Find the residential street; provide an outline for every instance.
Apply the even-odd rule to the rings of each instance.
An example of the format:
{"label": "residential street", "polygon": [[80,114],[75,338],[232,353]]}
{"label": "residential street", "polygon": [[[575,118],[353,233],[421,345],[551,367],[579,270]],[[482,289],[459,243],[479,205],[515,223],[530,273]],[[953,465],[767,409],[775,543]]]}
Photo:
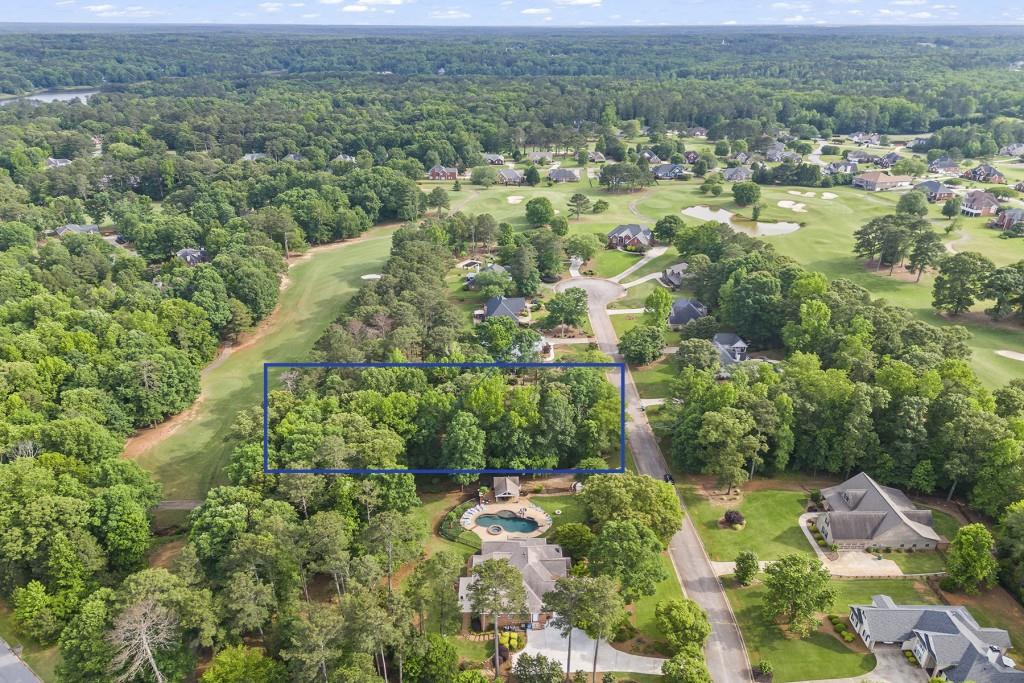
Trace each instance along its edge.
{"label": "residential street", "polygon": [[[670,541],[669,551],[686,594],[706,611],[713,630],[706,645],[706,660],[713,680],[717,683],[744,683],[752,680],[745,646],[729,602],[690,518],[686,514],[681,528]],[[660,480],[669,470],[645,413],[640,410],[641,400],[631,374],[627,370],[626,383],[627,439],[637,471]],[[557,290],[579,287],[587,291],[589,317],[600,350],[621,362],[617,347],[618,340],[607,311],[607,304],[625,295],[625,289],[615,282],[593,278],[572,278],[558,283]]]}

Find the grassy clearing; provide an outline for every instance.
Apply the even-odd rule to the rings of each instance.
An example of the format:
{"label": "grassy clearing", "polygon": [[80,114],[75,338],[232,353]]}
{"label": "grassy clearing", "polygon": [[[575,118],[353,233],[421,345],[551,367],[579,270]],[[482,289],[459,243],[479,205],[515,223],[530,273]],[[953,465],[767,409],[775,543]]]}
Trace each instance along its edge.
{"label": "grassy clearing", "polygon": [[46,683],[53,683],[57,681],[56,669],[61,660],[59,649],[56,645],[50,646],[41,645],[32,639],[21,634],[14,622],[12,613],[5,603],[0,602],[0,637],[13,648],[22,647],[21,657],[36,674]]}
{"label": "grassy clearing", "polygon": [[654,595],[644,597],[635,603],[634,607],[636,620],[635,624],[645,640],[655,642],[663,642],[662,637],[655,618],[655,611],[657,604],[664,601],[683,598],[683,594],[672,563],[667,554],[663,553],[661,557],[662,566],[668,574],[668,578],[658,584]]}
{"label": "grassy clearing", "polygon": [[292,282],[283,295],[269,331],[249,346],[241,348],[204,375],[202,382],[204,400],[196,406],[198,416],[182,425],[169,436],[140,455],[137,462],[162,484],[166,499],[201,499],[211,487],[224,483],[223,470],[236,443],[229,432],[238,411],[260,404],[262,388],[262,364],[267,361],[306,360],[314,342],[337,316],[348,299],[362,283],[361,276],[379,271],[389,252],[391,230],[377,230],[364,241],[323,250],[296,264],[288,271]]}
{"label": "grassy clearing", "polygon": [[[698,494],[693,486],[683,486],[682,490],[688,511],[700,535],[710,558],[716,561],[733,561],[741,550],[753,550],[760,560],[772,560],[793,552],[812,555],[813,551],[796,522],[803,511],[806,494],[799,491],[767,489],[744,492],[741,504],[717,505]],[[727,509],[739,508],[746,520],[746,526],[740,531],[719,527],[718,523]]]}
{"label": "grassy clearing", "polygon": [[620,339],[624,333],[636,326],[643,324],[643,314],[637,314],[632,313],[626,314],[611,315],[610,318],[613,328]]}
{"label": "grassy clearing", "polygon": [[632,374],[641,398],[671,398],[671,383],[678,375],[679,370],[673,358],[664,357],[661,359],[648,365],[637,368],[631,368]]}
{"label": "grassy clearing", "polygon": [[613,277],[624,271],[637,263],[640,259],[641,255],[633,253],[621,251],[616,249],[604,249],[598,253],[590,263],[589,269],[593,271],[598,277],[609,278]]}
{"label": "grassy clearing", "polygon": [[[588,515],[580,499],[574,495],[539,495],[530,497],[529,500],[540,507],[552,517],[552,529],[567,523],[584,523],[588,521]],[[560,510],[560,514],[555,513]]]}
{"label": "grassy clearing", "polygon": [[952,539],[956,532],[963,524],[958,520],[949,514],[931,507],[933,516],[933,526],[936,531],[948,540]]}
{"label": "grassy clearing", "polygon": [[622,298],[614,301],[607,307],[611,309],[624,309],[643,308],[647,298],[655,289],[664,287],[655,281],[647,281],[626,290],[626,295]]}
{"label": "grassy clearing", "polygon": [[883,554],[884,558],[893,560],[900,567],[904,574],[918,574],[940,572],[945,571],[946,566],[944,557],[941,552],[933,551],[909,553],[893,553]]}
{"label": "grassy clearing", "polygon": [[668,248],[665,254],[652,259],[629,276],[626,280],[633,280],[654,273],[660,273],[670,266],[678,263],[682,260],[674,246]]}

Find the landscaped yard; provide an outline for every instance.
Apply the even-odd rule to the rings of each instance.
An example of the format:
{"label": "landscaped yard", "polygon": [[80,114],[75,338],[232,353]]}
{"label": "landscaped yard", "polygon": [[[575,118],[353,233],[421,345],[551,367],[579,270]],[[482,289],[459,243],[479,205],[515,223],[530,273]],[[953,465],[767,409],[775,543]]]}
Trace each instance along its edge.
{"label": "landscaped yard", "polygon": [[[664,287],[655,280],[650,280],[634,286],[626,290],[626,295],[622,298],[613,301],[608,307],[610,309],[628,309],[643,308],[647,298],[654,289]],[[633,277],[629,275],[629,280]]]}
{"label": "landscaped yard", "polygon": [[636,326],[644,324],[644,314],[637,314],[630,313],[626,314],[609,315],[613,328],[620,339],[624,333]]}
{"label": "landscaped yard", "polygon": [[[711,503],[691,486],[682,486],[682,490],[688,511],[702,539],[710,558],[716,561],[733,561],[741,550],[753,550],[760,560],[772,560],[793,552],[813,554],[813,550],[798,526],[798,517],[804,510],[805,493],[799,491],[767,489],[753,490],[744,493],[741,504],[725,506]],[[719,527],[718,523],[727,509],[738,508],[746,518],[746,526],[740,531]]]}
{"label": "landscaped yard", "polygon": [[631,367],[632,375],[641,398],[671,398],[671,382],[678,376],[679,370],[675,361],[670,357],[665,357],[648,365],[640,367]]}
{"label": "landscaped yard", "polygon": [[657,589],[654,595],[642,598],[635,604],[636,625],[644,639],[650,642],[661,642],[661,636],[656,623],[655,612],[657,604],[666,600],[682,599],[683,595],[672,563],[667,554],[663,553],[661,557],[662,565],[668,574],[668,578],[657,585]]}
{"label": "landscaped yard", "polygon": [[594,258],[590,263],[590,267],[598,277],[610,278],[615,276],[637,263],[642,256],[639,254],[626,252],[614,249],[602,249]]}
{"label": "landscaped yard", "polygon": [[911,553],[885,553],[881,555],[886,559],[891,559],[899,565],[904,574],[917,574],[941,572],[946,568],[944,555],[937,551],[924,551]]}
{"label": "landscaped yard", "polygon": [[949,514],[931,507],[933,515],[933,526],[936,532],[951,541],[956,532],[964,524]]}
{"label": "landscaped yard", "polygon": [[[528,498],[551,516],[553,524],[552,529],[560,525],[568,523],[585,523],[587,519],[587,513],[579,497],[575,495],[535,495]],[[528,487],[524,485],[524,489]]]}
{"label": "landscaped yard", "polygon": [[[870,672],[876,663],[873,655],[855,651],[832,635],[819,631],[804,639],[788,638],[777,625],[769,622],[762,615],[763,585],[758,584],[748,587],[738,587],[730,580],[726,580],[726,590],[740,626],[753,665],[766,659],[775,667],[774,683],[857,676]],[[887,594],[898,603],[927,604],[938,603],[937,598],[925,584],[912,580],[892,579],[888,580],[850,580],[832,582],[838,592],[837,600],[830,613],[845,617],[851,604],[869,604],[873,595]]]}

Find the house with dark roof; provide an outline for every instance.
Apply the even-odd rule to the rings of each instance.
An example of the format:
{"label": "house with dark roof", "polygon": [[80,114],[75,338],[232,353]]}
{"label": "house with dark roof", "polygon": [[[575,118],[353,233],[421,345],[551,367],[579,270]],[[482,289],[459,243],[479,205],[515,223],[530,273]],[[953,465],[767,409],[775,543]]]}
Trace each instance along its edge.
{"label": "house with dark roof", "polygon": [[1002,230],[1017,230],[1024,229],[1024,209],[1007,209],[999,213],[990,223],[991,226]]}
{"label": "house with dark roof", "polygon": [[818,516],[817,526],[827,542],[843,550],[863,549],[873,547],[920,550],[934,550],[944,541],[933,528],[932,511],[928,509],[918,509],[900,490],[878,484],[867,474],[862,472],[840,484],[821,490],[824,512]]}
{"label": "house with dark roof", "polygon": [[693,164],[700,159],[700,155],[697,151],[690,150],[683,152],[683,157],[688,164]]}
{"label": "house with dark roof", "polygon": [[853,186],[873,192],[878,191],[885,191],[902,187],[908,187],[912,184],[913,178],[909,176],[894,176],[881,171],[869,171],[855,177],[852,182]]}
{"label": "house with dark roof", "polygon": [[722,171],[723,179],[728,182],[741,182],[750,180],[754,174],[750,168],[742,166],[736,166],[738,167],[727,168]]}
{"label": "house with dark roof", "polygon": [[527,159],[531,162],[536,164],[543,163],[550,164],[553,159],[553,153],[546,151],[528,152]]}
{"label": "house with dark roof", "polygon": [[857,132],[848,136],[848,139],[852,142],[862,145],[880,145],[881,135],[877,133]]}
{"label": "house with dark roof", "polygon": [[669,327],[674,330],[678,330],[691,321],[708,315],[708,309],[700,302],[695,299],[681,298],[674,301],[668,319]]}
{"label": "house with dark roof", "polygon": [[971,190],[966,195],[961,204],[961,214],[972,217],[985,216],[992,216],[996,214],[1000,206],[997,198],[993,195],[987,192],[980,190]]}
{"label": "house with dark roof", "polygon": [[343,153],[341,153],[334,157],[332,161],[337,162],[349,162],[353,163],[357,160],[354,156]]}
{"label": "house with dark roof", "polygon": [[890,152],[877,159],[876,165],[883,168],[890,168],[893,166],[903,158],[898,154],[894,152]]}
{"label": "house with dark roof", "polygon": [[571,561],[564,553],[561,547],[541,538],[483,541],[479,552],[469,558],[469,576],[460,578],[458,595],[462,613],[464,630],[469,631],[472,615],[472,605],[470,597],[470,589],[477,579],[472,574],[472,569],[489,560],[505,560],[521,574],[526,594],[527,614],[481,615],[481,628],[485,629],[491,626],[496,617],[499,627],[510,625],[519,626],[528,621],[532,629],[543,629],[552,614],[543,611],[543,596],[554,589],[557,580],[568,575]]}
{"label": "house with dark roof", "polygon": [[846,160],[861,163],[870,163],[872,162],[877,158],[873,155],[863,150],[849,150],[845,156]]}
{"label": "house with dark roof", "polygon": [[681,164],[663,163],[650,169],[656,179],[663,180],[678,179],[685,178],[689,173]]}
{"label": "house with dark roof", "polygon": [[687,137],[693,137],[706,138],[708,132],[706,128],[698,126],[686,129],[685,133]]}
{"label": "house with dark roof", "polygon": [[499,296],[490,298],[485,304],[484,311],[484,318],[499,317],[508,317],[519,322],[528,317],[528,310],[525,298],[519,297],[510,297]]}
{"label": "house with dark roof", "polygon": [[934,159],[929,165],[929,172],[943,174],[954,174],[959,175],[960,171],[960,166],[958,162],[947,156]]}
{"label": "house with dark roof", "polygon": [[548,174],[548,179],[555,183],[575,182],[579,182],[579,177],[573,170],[562,168],[552,169]]}
{"label": "house with dark roof", "polygon": [[688,264],[684,262],[670,266],[663,271],[661,279],[667,286],[673,289],[678,289],[682,284],[687,275]]}
{"label": "house with dark roof", "polygon": [[930,138],[924,137],[917,137],[906,143],[906,147],[909,149],[926,149],[930,142]]}
{"label": "house with dark roof", "polygon": [[435,165],[428,170],[427,175],[430,180],[456,180],[458,176],[458,169],[453,167],[448,167],[440,165]]}
{"label": "house with dark roof", "polygon": [[288,153],[283,159],[284,161],[295,162],[299,162],[304,160],[304,158],[301,154],[293,153]]}
{"label": "house with dark roof", "polygon": [[63,237],[69,234],[99,234],[99,227],[94,224],[83,225],[75,224],[66,224],[55,229],[54,232],[57,237]]}
{"label": "house with dark roof", "polygon": [[1014,186],[1015,191],[1024,192],[1024,181],[1022,181]]}
{"label": "house with dark roof", "polygon": [[607,243],[609,247],[643,251],[652,245],[654,240],[652,231],[645,227],[635,224],[619,225],[607,234]]}
{"label": "house with dark roof", "polygon": [[525,176],[520,170],[506,168],[498,171],[497,178],[499,184],[508,185],[521,185],[525,180]]}
{"label": "house with dark roof", "polygon": [[64,167],[69,165],[72,163],[70,159],[48,157],[45,162],[45,165],[47,169]]}
{"label": "house with dark roof", "polygon": [[1014,156],[1019,157],[1024,156],[1024,143],[1014,143],[1000,148],[999,154],[1003,156]]}
{"label": "house with dark roof", "polygon": [[919,665],[929,677],[944,679],[953,683],[1024,683],[1024,671],[1017,670],[1005,655],[1011,644],[1008,632],[1002,629],[981,627],[965,607],[957,605],[898,605],[887,595],[875,595],[870,605],[850,605],[850,623],[870,651],[886,647],[912,652]]}
{"label": "house with dark roof", "polygon": [[736,334],[731,333],[717,333],[712,337],[712,342],[719,354],[721,362],[723,368],[748,359],[747,352],[748,346],[744,340]]}
{"label": "house with dark roof", "polygon": [[976,181],[997,184],[1006,184],[1006,177],[998,170],[989,164],[981,164],[964,173],[963,177],[971,179]]}
{"label": "house with dark roof", "polygon": [[268,154],[262,153],[254,152],[252,153],[244,154],[241,158],[242,161],[254,162],[260,160],[269,158]]}
{"label": "house with dark roof", "polygon": [[510,277],[506,268],[500,264],[496,263],[492,263],[482,268],[476,272],[468,274],[465,279],[466,287],[471,290],[479,289],[479,285],[476,284],[477,278],[482,274],[492,273],[498,275],[504,275]]}
{"label": "house with dark roof", "polygon": [[588,161],[594,163],[604,163],[607,159],[603,153],[596,151],[592,151],[588,153]]}
{"label": "house with dark roof", "polygon": [[769,144],[765,151],[765,158],[770,162],[781,162],[784,158],[787,151],[784,144],[780,142],[774,142]]}
{"label": "house with dark roof", "polygon": [[485,162],[490,165],[505,165],[505,159],[503,155],[499,154],[490,153],[486,153],[482,155]]}
{"label": "house with dark roof", "polygon": [[954,193],[953,188],[937,180],[929,180],[920,183],[914,186],[914,190],[926,195],[929,202],[945,201],[954,197]]}
{"label": "house with dark roof", "polygon": [[188,248],[184,248],[177,251],[175,255],[177,258],[183,261],[189,266],[194,266],[207,260],[207,253],[205,249]]}

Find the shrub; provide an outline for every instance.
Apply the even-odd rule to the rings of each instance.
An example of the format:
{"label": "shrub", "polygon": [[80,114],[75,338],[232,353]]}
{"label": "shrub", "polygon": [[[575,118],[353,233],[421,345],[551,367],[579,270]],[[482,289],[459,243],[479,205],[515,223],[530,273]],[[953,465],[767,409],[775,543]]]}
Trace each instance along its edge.
{"label": "shrub", "polygon": [[616,628],[613,638],[613,642],[622,642],[630,640],[638,634],[638,628],[631,623],[627,615],[619,624]]}
{"label": "shrub", "polygon": [[941,579],[939,583],[939,588],[945,592],[955,592],[957,588],[956,582],[951,576],[946,576]]}
{"label": "shrub", "polygon": [[724,519],[727,524],[731,526],[740,525],[744,524],[745,520],[743,514],[738,510],[727,510],[724,515]]}
{"label": "shrub", "polygon": [[762,659],[757,666],[758,672],[763,675],[767,676],[771,676],[774,670],[773,665],[767,660]]}
{"label": "shrub", "polygon": [[822,498],[821,490],[815,489],[810,493],[811,500],[817,504],[821,502]]}
{"label": "shrub", "polygon": [[824,539],[818,537],[817,542],[818,546],[822,548],[826,546]]}
{"label": "shrub", "polygon": [[847,631],[842,634],[842,637],[845,642],[853,642],[854,638],[854,634]]}
{"label": "shrub", "polygon": [[838,546],[835,542],[829,545],[829,547],[830,551],[835,552],[839,551],[838,550]]}

